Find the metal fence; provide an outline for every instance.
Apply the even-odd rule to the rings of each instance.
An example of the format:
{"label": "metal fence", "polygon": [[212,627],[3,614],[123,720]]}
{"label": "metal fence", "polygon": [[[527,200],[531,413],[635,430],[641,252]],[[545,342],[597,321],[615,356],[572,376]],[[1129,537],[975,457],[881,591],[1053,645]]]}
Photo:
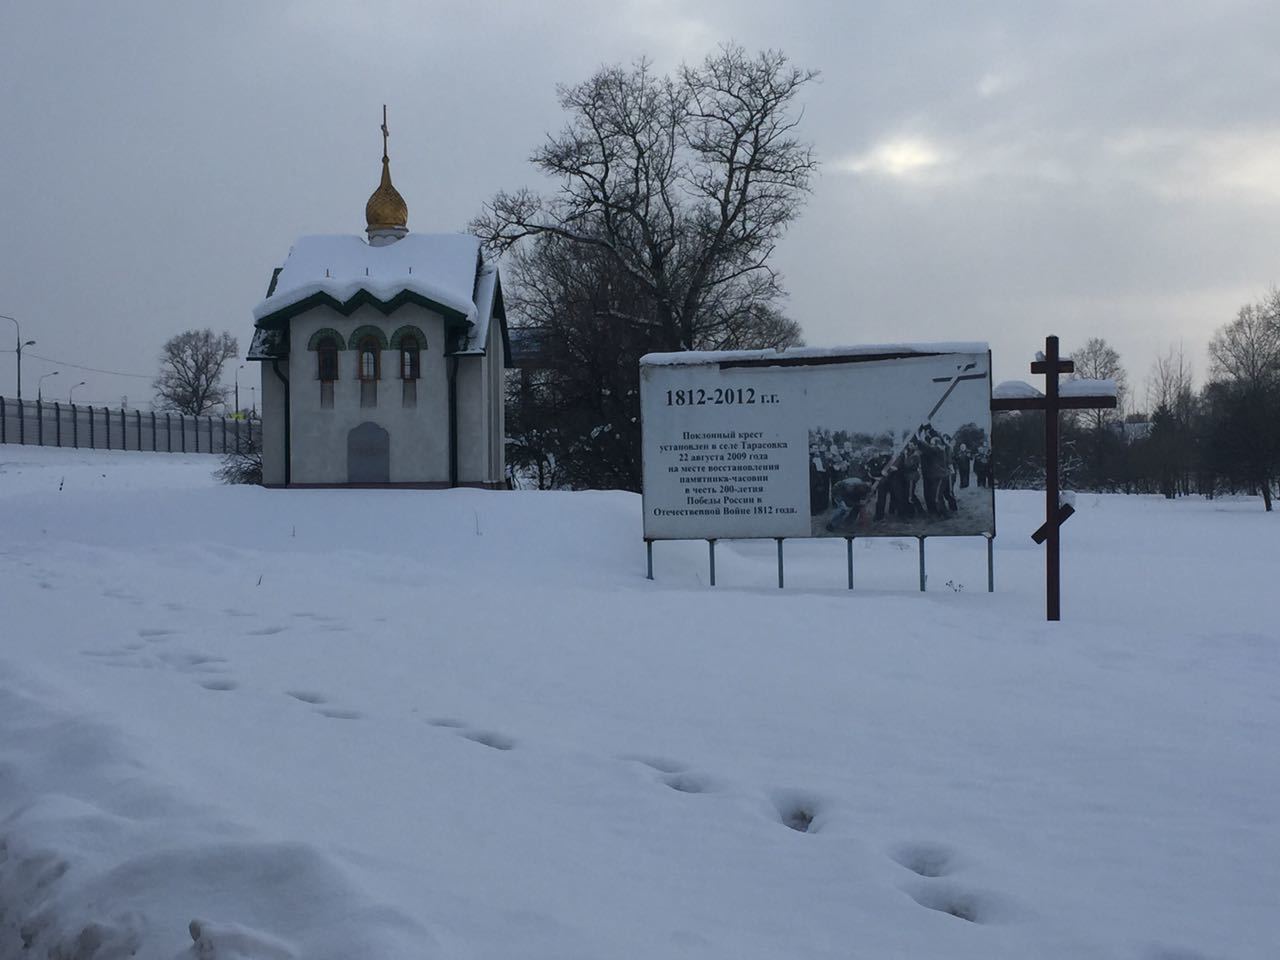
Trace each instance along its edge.
{"label": "metal fence", "polygon": [[93,449],[218,454],[247,449],[253,439],[261,439],[261,421],[140,411],[16,399],[0,397],[0,443],[8,443]]}

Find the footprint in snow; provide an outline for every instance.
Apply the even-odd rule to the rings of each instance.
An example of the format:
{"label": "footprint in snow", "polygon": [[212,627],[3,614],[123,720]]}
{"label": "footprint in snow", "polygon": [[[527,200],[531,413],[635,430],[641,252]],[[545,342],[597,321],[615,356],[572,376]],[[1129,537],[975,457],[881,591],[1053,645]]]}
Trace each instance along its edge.
{"label": "footprint in snow", "polygon": [[160,655],[163,660],[180,670],[195,672],[214,672],[223,669],[217,665],[227,663],[226,658],[197,652],[180,652]]}
{"label": "footprint in snow", "polygon": [[695,773],[681,772],[665,776],[662,781],[669,787],[677,792],[691,794],[699,794],[712,792],[714,788],[713,782],[707,777]]}
{"label": "footprint in snow", "polygon": [[247,632],[246,636],[271,636],[283,632],[286,628],[282,626],[273,625],[251,630]]}
{"label": "footprint in snow", "polygon": [[639,763],[661,774],[660,781],[673,790],[681,793],[696,794],[713,792],[716,788],[715,782],[710,778],[694,772],[689,772],[685,764],[666,758],[649,755],[626,755],[619,759]]}
{"label": "footprint in snow", "polygon": [[318,711],[321,715],[329,718],[345,720],[355,720],[363,718],[363,715],[360,711],[331,708],[326,708]]}
{"label": "footprint in snow", "polygon": [[824,804],[817,796],[804,791],[789,789],[773,791],[772,799],[780,822],[790,829],[800,833],[816,833],[818,829],[817,822],[822,813]]}
{"label": "footprint in snow", "polygon": [[328,702],[328,698],[318,692],[301,690],[287,690],[287,695],[301,702],[316,705],[324,704]]}
{"label": "footprint in snow", "polygon": [[445,717],[432,718],[425,721],[430,725],[445,728],[461,728],[466,726],[465,722],[457,719]]}
{"label": "footprint in snow", "polygon": [[949,875],[957,868],[957,858],[954,850],[943,844],[932,842],[911,842],[898,845],[889,851],[889,857],[905,868],[922,877],[929,878],[937,878]]}
{"label": "footprint in snow", "polygon": [[168,637],[174,636],[178,631],[168,628],[142,628],[137,630],[137,636],[149,642],[159,642]]}
{"label": "footprint in snow", "polygon": [[646,755],[624,755],[619,758],[625,761],[640,763],[660,773],[669,774],[680,773],[686,769],[686,765],[676,761],[661,757]]}
{"label": "footprint in snow", "polygon": [[1025,913],[1011,899],[995,893],[968,888],[943,879],[921,880],[903,889],[918,904],[928,909],[971,923],[988,924],[1014,921]]}
{"label": "footprint in snow", "polygon": [[211,679],[200,683],[200,686],[207,690],[221,692],[232,691],[238,688],[238,684],[234,681],[225,679]]}
{"label": "footprint in snow", "polygon": [[515,744],[512,739],[502,734],[490,731],[466,731],[459,734],[464,738],[491,748],[502,751],[511,750]]}

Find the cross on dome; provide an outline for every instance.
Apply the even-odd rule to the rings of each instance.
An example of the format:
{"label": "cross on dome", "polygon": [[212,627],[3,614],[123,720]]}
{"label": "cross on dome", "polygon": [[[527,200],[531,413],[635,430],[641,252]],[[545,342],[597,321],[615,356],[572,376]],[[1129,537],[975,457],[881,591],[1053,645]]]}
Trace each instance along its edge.
{"label": "cross on dome", "polygon": [[395,242],[407,233],[407,204],[391,182],[387,142],[389,135],[385,103],[381,130],[383,138],[382,170],[380,184],[370,197],[366,205],[367,234],[371,245],[380,246]]}

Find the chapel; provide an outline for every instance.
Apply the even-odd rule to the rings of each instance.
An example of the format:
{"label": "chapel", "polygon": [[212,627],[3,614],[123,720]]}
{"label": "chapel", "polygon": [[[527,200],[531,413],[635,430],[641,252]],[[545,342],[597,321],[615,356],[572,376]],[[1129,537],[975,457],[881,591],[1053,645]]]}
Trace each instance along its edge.
{"label": "chapel", "polygon": [[272,275],[265,298],[253,310],[255,330],[248,358],[261,363],[263,482],[272,487],[504,487],[504,370],[510,363],[510,347],[497,265],[484,259],[478,237],[462,234],[410,233],[407,204],[392,183],[384,106],[381,181],[366,203],[366,235],[301,236]]}

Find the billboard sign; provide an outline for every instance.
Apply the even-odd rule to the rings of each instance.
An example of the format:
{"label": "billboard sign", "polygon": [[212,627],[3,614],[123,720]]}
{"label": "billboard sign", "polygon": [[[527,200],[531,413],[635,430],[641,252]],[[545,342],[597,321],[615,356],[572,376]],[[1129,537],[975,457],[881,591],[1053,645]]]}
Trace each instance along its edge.
{"label": "billboard sign", "polygon": [[751,351],[651,354],[641,359],[644,535],[648,539],[994,535],[994,501],[990,479],[990,354],[985,343],[874,346],[826,350]]}

